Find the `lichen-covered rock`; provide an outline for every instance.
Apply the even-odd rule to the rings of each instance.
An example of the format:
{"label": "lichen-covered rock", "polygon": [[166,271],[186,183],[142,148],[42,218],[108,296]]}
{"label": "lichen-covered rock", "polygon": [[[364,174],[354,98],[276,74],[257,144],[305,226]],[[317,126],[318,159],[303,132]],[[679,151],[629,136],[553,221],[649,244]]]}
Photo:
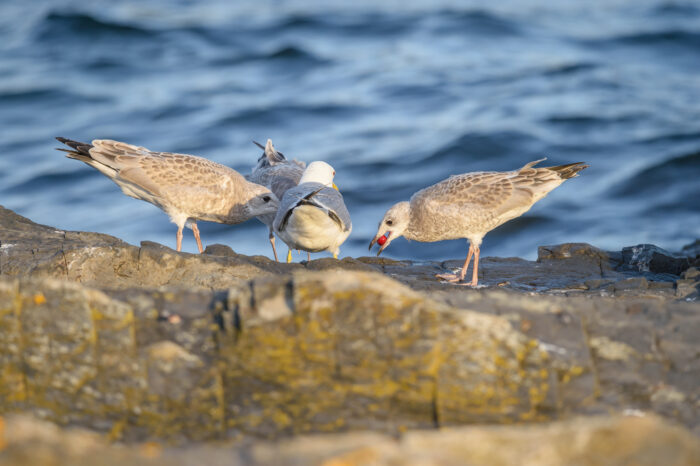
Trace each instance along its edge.
{"label": "lichen-covered rock", "polygon": [[616,409],[653,410],[698,429],[700,365],[696,356],[700,316],[692,303],[528,296],[506,291],[458,295],[432,293],[433,300],[377,273],[329,271],[260,278],[226,292],[171,290],[112,291],[109,295],[68,282],[43,279],[0,281],[0,353],[2,360],[0,411],[30,410],[61,423],[85,425],[124,439],[165,438],[275,437],[302,433],[367,428],[396,432],[404,429],[481,422],[495,423],[537,420]]}
{"label": "lichen-covered rock", "polygon": [[461,266],[461,261],[415,263],[381,258],[322,259],[300,264],[277,264],[264,257],[239,256],[226,246],[212,245],[202,255],[179,253],[154,243],[134,247],[106,235],[56,231],[0,209],[0,412],[29,411],[62,424],[82,425],[108,434],[110,439],[130,441],[150,439],[186,440],[276,438],[306,433],[370,429],[394,434],[405,429],[480,423],[494,424],[567,418],[573,415],[622,411],[652,411],[680,422],[700,434],[700,365],[698,355],[700,274],[692,266],[679,275],[625,269],[622,253],[607,253],[584,243],[542,247],[537,262],[513,258],[484,258],[482,288],[476,289],[437,282],[433,274]]}
{"label": "lichen-covered rock", "polygon": [[40,279],[3,282],[3,326],[19,332],[18,341],[4,341],[0,351],[8,361],[2,383],[9,395],[0,402],[0,410],[31,410],[62,423],[76,423],[111,432],[113,436],[195,437],[200,438],[236,435],[270,437],[292,434],[375,427],[387,431],[471,422],[507,422],[546,418],[540,407],[553,391],[547,352],[498,317],[454,309],[429,299],[374,272],[300,272],[292,276],[258,279],[223,296],[199,293],[199,304],[176,292],[130,293],[123,302],[70,282]]}

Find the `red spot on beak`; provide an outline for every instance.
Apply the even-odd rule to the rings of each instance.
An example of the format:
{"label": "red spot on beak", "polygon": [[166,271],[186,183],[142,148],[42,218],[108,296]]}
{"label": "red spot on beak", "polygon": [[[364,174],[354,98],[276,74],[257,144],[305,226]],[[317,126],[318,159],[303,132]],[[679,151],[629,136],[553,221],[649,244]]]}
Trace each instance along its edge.
{"label": "red spot on beak", "polygon": [[377,243],[381,246],[385,244],[387,240],[387,237],[384,235],[377,240]]}

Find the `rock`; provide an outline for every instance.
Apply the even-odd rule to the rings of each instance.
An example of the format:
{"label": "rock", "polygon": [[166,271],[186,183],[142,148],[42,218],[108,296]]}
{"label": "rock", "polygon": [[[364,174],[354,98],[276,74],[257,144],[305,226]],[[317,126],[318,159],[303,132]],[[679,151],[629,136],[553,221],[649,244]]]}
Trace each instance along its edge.
{"label": "rock", "polygon": [[609,279],[592,279],[584,281],[584,285],[590,290],[596,290],[614,283],[615,282]]}
{"label": "rock", "polygon": [[635,290],[644,290],[648,288],[649,284],[645,277],[636,277],[619,281],[614,284],[614,289],[617,291],[634,289]]}
{"label": "rock", "polygon": [[696,239],[694,242],[684,246],[681,250],[679,254],[687,257],[692,260],[700,259],[700,239]]}
{"label": "rock", "polygon": [[583,258],[589,261],[600,270],[602,268],[609,268],[607,263],[610,259],[609,254],[595,247],[585,243],[566,243],[566,244],[551,246],[540,246],[538,249],[538,262],[542,262],[556,260],[566,260],[574,258]]}
{"label": "rock", "polygon": [[677,257],[671,253],[663,249],[653,245],[647,244],[641,244],[636,246],[623,248],[622,253],[623,263],[621,267],[628,270],[633,270],[641,272],[664,273],[675,275],[679,275],[691,265],[687,257]]}
{"label": "rock", "polygon": [[697,269],[687,269],[682,276],[623,268],[623,253],[606,253],[585,243],[542,247],[537,263],[516,258],[484,258],[480,289],[437,282],[433,274],[461,266],[462,261],[418,262],[368,258],[323,259],[294,264],[277,264],[264,257],[241,256],[222,244],[210,246],[203,255],[180,253],[152,242],[135,247],[105,235],[59,231],[33,223],[4,209],[0,213],[0,412],[27,411],[64,425],[84,426],[125,442],[164,439],[175,442],[196,442],[212,439],[278,439],[310,433],[368,430],[393,435],[409,429],[489,423],[538,422],[615,411],[652,411],[700,432],[697,343],[700,326]]}
{"label": "rock", "polygon": [[676,410],[662,413],[694,428],[698,425],[696,388],[700,367],[695,357],[700,318],[693,305],[656,300],[633,301],[533,296],[502,290],[471,294],[431,293],[431,299],[377,273],[332,270],[259,278],[226,292],[137,289],[105,293],[68,282],[49,279],[0,280],[0,349],[4,370],[0,375],[0,411],[31,411],[63,424],[86,426],[125,440],[156,438],[187,439],[238,437],[278,437],[304,433],[367,429],[395,433],[404,429],[469,423],[531,421],[615,409],[663,409],[652,400],[658,380],[685,397]]}
{"label": "rock", "polygon": [[213,244],[207,246],[203,252],[203,254],[218,256],[229,257],[236,257],[237,255],[230,246],[219,244]]}
{"label": "rock", "polygon": [[[428,262],[396,261],[384,258],[345,258],[339,261],[329,258],[294,264],[276,263],[263,256],[251,257],[237,254],[226,245],[209,245],[203,254],[178,253],[167,247],[151,242],[143,242],[140,247],[131,246],[113,237],[93,233],[65,232],[36,224],[0,206],[0,228],[3,232],[0,247],[0,276],[19,277],[54,277],[82,283],[94,287],[116,289],[165,286],[204,289],[220,289],[242,286],[251,278],[290,273],[301,270],[351,270],[380,271],[403,282],[415,290],[430,291],[442,289],[457,289],[454,285],[441,283],[435,279],[435,274],[461,267],[463,261]],[[654,283],[671,283],[679,278],[670,274],[643,272],[622,264],[623,253],[605,252],[586,244],[573,243],[540,248],[537,263],[516,258],[482,258],[480,283],[490,287],[501,287],[530,292],[579,293],[584,291],[607,292],[608,286],[594,286],[596,280],[613,283],[642,275],[650,282],[645,294],[662,294]],[[660,258],[651,261],[653,270]]]}
{"label": "rock", "polygon": [[693,301],[697,300],[700,295],[700,281],[696,280],[678,280],[676,283],[676,296],[681,299],[688,301]]}
{"label": "rock", "polygon": [[209,254],[197,255],[176,252],[171,249],[153,242],[143,242],[140,249],[110,236],[92,233],[66,232],[36,224],[0,206],[0,230],[2,234],[0,249],[0,276],[21,277],[51,277],[65,279],[89,285],[110,288],[177,286],[212,289],[220,289],[235,286],[253,277],[288,272],[300,266],[296,264],[276,264],[261,256],[251,257],[240,255],[213,255],[212,250],[221,252],[221,248],[209,249]]}
{"label": "rock", "polygon": [[619,416],[580,418],[534,426],[473,426],[440,431],[409,431],[397,438],[377,433],[363,432],[329,435],[306,436],[275,443],[257,442],[242,446],[206,445],[182,449],[154,443],[145,443],[129,446],[111,446],[98,436],[78,429],[64,430],[48,423],[25,417],[12,416],[5,421],[0,419],[1,464],[5,466],[22,466],[28,464],[49,464],[57,466],[113,466],[125,464],[158,466],[163,465],[181,466],[207,464],[237,466],[276,465],[281,466],[370,464],[379,466],[402,465],[408,466],[481,464],[496,465],[569,465],[573,464],[638,465],[692,466],[700,463],[700,449],[696,438],[687,431],[653,416]]}
{"label": "rock", "polygon": [[[233,433],[264,437],[371,427],[394,432],[404,428],[537,418],[541,406],[552,394],[546,353],[500,318],[454,309],[431,300],[376,273],[328,271],[296,273],[293,277],[261,278],[244,287],[233,289],[214,313],[210,303],[218,298],[212,293],[198,305],[177,293],[129,293],[125,303],[69,282],[39,279],[5,282],[3,327],[21,330],[18,342],[6,342],[1,354],[9,354],[7,383],[2,375],[2,387],[15,387],[0,404],[1,409],[33,410],[61,423],[81,424],[96,429],[118,429],[119,436],[216,437]],[[180,299],[191,302],[187,312],[176,311]],[[33,376],[23,380],[14,377],[26,368]]]}

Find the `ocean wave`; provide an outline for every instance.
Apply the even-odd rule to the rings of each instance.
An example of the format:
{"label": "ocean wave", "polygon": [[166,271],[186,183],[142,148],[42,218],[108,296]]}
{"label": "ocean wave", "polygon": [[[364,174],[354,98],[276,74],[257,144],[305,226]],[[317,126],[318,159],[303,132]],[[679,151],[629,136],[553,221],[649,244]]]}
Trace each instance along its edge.
{"label": "ocean wave", "polygon": [[503,36],[516,36],[522,34],[522,28],[515,22],[493,12],[479,9],[463,10],[447,10],[440,11],[433,16],[440,21],[435,24],[440,31],[444,31],[448,30],[465,32],[471,34]]}
{"label": "ocean wave", "polygon": [[77,169],[67,172],[55,172],[38,174],[15,184],[12,184],[7,187],[8,192],[15,194],[31,194],[37,191],[45,190],[50,191],[54,191],[63,187],[74,185],[78,181],[88,179],[94,175],[94,170],[87,168]]}
{"label": "ocean wave", "polygon": [[696,54],[700,46],[700,32],[682,29],[667,29],[658,31],[638,32],[619,35],[597,39],[589,39],[584,42],[597,47],[609,45],[614,46],[620,46],[654,48],[654,47],[665,50],[669,47],[674,47],[675,50],[682,49],[686,49]]}
{"label": "ocean wave", "polygon": [[282,104],[269,107],[246,108],[238,110],[230,115],[220,118],[214,125],[215,129],[235,125],[273,125],[277,123],[284,123],[289,124],[291,120],[299,123],[309,119],[327,118],[348,117],[360,111],[361,107],[357,106],[337,104],[303,105],[291,104]]}
{"label": "ocean wave", "polygon": [[595,127],[606,127],[612,124],[636,122],[643,119],[645,115],[639,114],[633,114],[613,116],[578,114],[564,115],[566,114],[554,114],[544,119],[544,122],[552,125],[570,128],[574,130],[579,129],[589,129]]}
{"label": "ocean wave", "polygon": [[521,160],[523,165],[528,162],[534,154],[540,154],[543,148],[543,143],[532,135],[517,131],[495,131],[488,133],[466,133],[453,141],[444,145],[431,153],[425,158],[416,162],[434,164],[445,164],[441,166],[462,167],[471,170],[505,170],[518,168],[517,163],[512,167],[514,160]]}
{"label": "ocean wave", "polygon": [[638,142],[645,144],[657,143],[676,142],[693,141],[700,140],[700,132],[674,132],[670,133],[665,133],[644,139]]}
{"label": "ocean wave", "polygon": [[38,26],[38,39],[54,41],[71,37],[106,37],[125,38],[130,37],[141,39],[154,35],[156,31],[138,26],[100,18],[84,13],[64,13],[52,11],[45,16],[43,21]]}
{"label": "ocean wave", "polygon": [[599,65],[595,63],[591,62],[582,62],[580,63],[571,63],[558,66],[551,67],[544,70],[542,74],[546,76],[561,76],[574,74],[587,71],[593,70],[599,67]]}
{"label": "ocean wave", "polygon": [[637,197],[645,195],[649,195],[648,199],[653,201],[655,193],[657,198],[671,194],[676,198],[679,204],[683,204],[687,201],[692,203],[697,211],[700,195],[700,185],[697,181],[700,177],[700,151],[698,151],[676,156],[640,170],[623,183],[613,189],[613,195],[627,197]]}
{"label": "ocean wave", "polygon": [[657,5],[650,9],[650,16],[655,17],[659,15],[677,16],[690,17],[700,15],[700,8],[694,5],[689,4],[669,3],[671,2],[660,5]]}
{"label": "ocean wave", "polygon": [[6,104],[20,104],[24,106],[40,103],[47,106],[51,104],[78,103],[96,103],[109,101],[109,98],[102,96],[89,95],[81,93],[80,94],[63,89],[52,87],[36,87],[38,88],[14,89],[9,89],[0,91],[0,101]]}
{"label": "ocean wave", "polygon": [[268,64],[271,66],[277,66],[282,62],[287,62],[296,66],[304,66],[306,67],[331,63],[330,60],[319,56],[311,52],[300,46],[294,45],[281,45],[269,51],[253,53],[241,53],[226,57],[221,57],[211,60],[210,64],[216,66],[227,66],[243,64],[253,62],[260,62]]}
{"label": "ocean wave", "polygon": [[414,15],[398,14],[370,13],[355,13],[353,14],[338,14],[331,16],[309,14],[289,16],[267,26],[271,30],[302,30],[314,33],[327,33],[343,35],[359,33],[372,36],[396,35],[410,30],[420,18]]}

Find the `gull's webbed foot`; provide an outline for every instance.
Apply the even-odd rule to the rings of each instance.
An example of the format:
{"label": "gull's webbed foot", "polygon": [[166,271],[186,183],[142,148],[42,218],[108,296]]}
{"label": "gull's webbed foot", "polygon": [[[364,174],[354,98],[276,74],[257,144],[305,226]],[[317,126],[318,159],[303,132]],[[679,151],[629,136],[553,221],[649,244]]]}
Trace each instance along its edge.
{"label": "gull's webbed foot", "polygon": [[443,274],[436,274],[435,276],[440,279],[451,283],[456,283],[461,282],[462,278],[459,274],[451,273],[447,273]]}
{"label": "gull's webbed foot", "polygon": [[435,276],[439,279],[443,280],[446,282],[453,283],[462,286],[477,287],[478,282],[473,280],[469,282],[463,282],[464,277],[457,273],[446,273],[444,274],[436,274]]}

